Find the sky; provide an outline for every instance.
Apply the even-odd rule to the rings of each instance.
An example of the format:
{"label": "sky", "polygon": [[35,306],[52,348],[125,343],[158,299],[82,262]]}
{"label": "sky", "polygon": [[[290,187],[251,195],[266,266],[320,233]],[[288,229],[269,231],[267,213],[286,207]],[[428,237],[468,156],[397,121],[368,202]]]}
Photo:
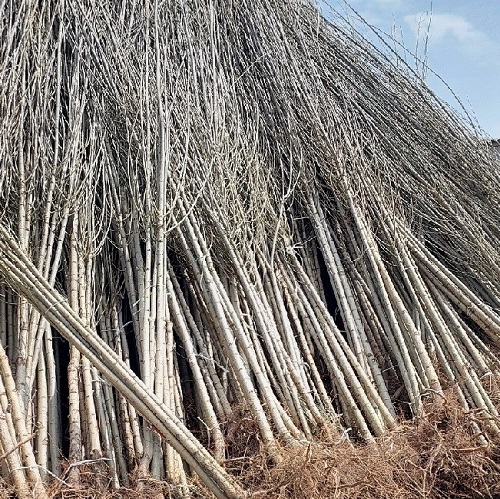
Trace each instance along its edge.
{"label": "sky", "polygon": [[[412,54],[418,53],[421,58],[426,54],[428,67],[439,75],[460,99],[467,110],[487,134],[496,139],[500,139],[500,0],[349,0],[349,4],[372,25],[388,34],[393,34],[406,48]],[[459,109],[459,105],[445,85],[428,70],[426,76],[427,84],[434,92],[452,105],[455,109]],[[327,0],[328,4],[341,12],[346,13],[344,0]],[[410,55],[406,59],[415,68],[416,64]]]}

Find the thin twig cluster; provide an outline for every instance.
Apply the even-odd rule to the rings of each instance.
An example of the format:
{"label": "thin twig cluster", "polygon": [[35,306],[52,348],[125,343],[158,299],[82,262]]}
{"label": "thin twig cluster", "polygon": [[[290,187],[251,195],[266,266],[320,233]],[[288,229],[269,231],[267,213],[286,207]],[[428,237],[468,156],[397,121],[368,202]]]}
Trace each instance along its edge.
{"label": "thin twig cluster", "polygon": [[398,417],[423,416],[423,400],[439,396],[451,385],[462,407],[477,414],[470,430],[480,446],[500,435],[497,407],[487,387],[498,375],[500,338],[500,180],[497,160],[473,127],[438,100],[402,60],[394,61],[351,30],[329,22],[309,3],[296,0],[208,1],[14,1],[0,3],[0,386],[0,450],[19,497],[46,497],[45,482],[53,480],[78,488],[83,468],[75,464],[93,462],[112,487],[127,486],[133,470],[140,482],[166,478],[180,495],[189,493],[189,473],[193,470],[217,497],[244,497],[243,487],[223,466],[241,436],[238,408],[245,407],[255,428],[251,444],[260,446],[279,464],[281,444],[308,445],[324,432],[370,442],[395,427]]}

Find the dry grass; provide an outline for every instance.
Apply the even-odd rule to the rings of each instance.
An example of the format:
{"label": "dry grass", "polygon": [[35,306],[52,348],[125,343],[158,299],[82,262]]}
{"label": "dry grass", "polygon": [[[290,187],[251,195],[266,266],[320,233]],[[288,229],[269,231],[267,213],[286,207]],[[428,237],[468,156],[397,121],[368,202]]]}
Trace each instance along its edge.
{"label": "dry grass", "polygon": [[[256,424],[243,408],[236,409],[233,422],[227,424],[226,431],[229,458],[226,462],[226,468],[239,479],[253,498],[306,499],[342,498],[357,499],[404,499],[425,498],[429,499],[500,498],[500,439],[481,446],[478,436],[474,434],[473,423],[485,415],[464,411],[450,391],[444,401],[436,401],[426,405],[426,416],[412,422],[404,422],[394,431],[370,445],[358,444],[331,434],[326,430],[308,445],[281,448],[281,460],[277,463],[271,461],[261,449]],[[166,482],[142,479],[132,476],[129,487],[111,491],[102,470],[87,466],[81,468],[81,486],[76,490],[54,484],[50,493],[52,498],[69,499],[129,499],[167,497],[175,497],[175,490]],[[192,498],[213,498],[196,477],[192,483]],[[0,484],[0,497],[13,497],[11,489],[4,484]]]}
{"label": "dry grass", "polygon": [[[349,443],[322,442],[303,449],[286,449],[282,463],[272,468],[263,468],[259,471],[252,467],[245,480],[252,489],[260,489],[255,497],[306,498],[421,498],[497,497],[500,493],[500,478],[498,462],[498,450],[478,448],[462,426],[447,422],[453,419],[453,415],[447,415],[442,421],[440,417],[431,422],[423,422],[413,427],[405,424],[396,432],[374,445],[366,446],[353,446]],[[443,420],[447,429],[440,429]]]}
{"label": "dry grass", "polygon": [[[327,435],[319,436],[317,441],[307,446],[281,448],[282,461],[272,465],[262,453],[230,460],[226,463],[233,473],[238,475],[245,486],[257,498],[347,498],[352,499],[477,498],[491,498],[500,497],[500,451],[498,440],[482,447],[472,428],[472,423],[479,417],[477,413],[466,413],[452,395],[448,394],[444,403],[435,402],[428,405],[426,417],[414,422],[404,422],[394,431],[372,445],[354,444],[346,439],[333,438]],[[250,423],[245,423],[239,433],[241,441],[250,437]]]}
{"label": "dry grass", "polygon": [[13,487],[2,479],[0,479],[0,497],[3,498],[7,498],[14,497]]}

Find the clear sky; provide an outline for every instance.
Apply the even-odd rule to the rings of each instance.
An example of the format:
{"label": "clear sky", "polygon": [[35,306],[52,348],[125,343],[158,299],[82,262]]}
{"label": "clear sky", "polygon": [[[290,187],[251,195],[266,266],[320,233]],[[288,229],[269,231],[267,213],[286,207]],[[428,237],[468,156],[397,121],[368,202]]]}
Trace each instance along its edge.
{"label": "clear sky", "polygon": [[[371,24],[387,33],[392,34],[413,54],[418,53],[421,57],[426,52],[428,66],[445,80],[462,101],[468,112],[472,114],[485,132],[494,138],[500,139],[500,0],[348,0],[350,5],[355,9]],[[451,94],[440,81],[427,71],[427,83],[435,93],[446,100],[455,108],[459,107]],[[343,0],[327,0],[326,3],[342,12],[346,12]],[[427,48],[424,44],[428,37]]]}

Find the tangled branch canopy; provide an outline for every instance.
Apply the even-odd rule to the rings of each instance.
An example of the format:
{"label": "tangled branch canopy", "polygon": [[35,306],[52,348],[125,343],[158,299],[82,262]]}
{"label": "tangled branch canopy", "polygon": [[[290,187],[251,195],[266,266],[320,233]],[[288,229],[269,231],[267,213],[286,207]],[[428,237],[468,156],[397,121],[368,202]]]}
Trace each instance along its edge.
{"label": "tangled branch canopy", "polygon": [[326,20],[310,2],[294,0],[39,1],[16,0],[0,3],[0,416],[0,447],[19,497],[46,494],[44,481],[53,475],[76,487],[80,466],[63,467],[62,458],[74,464],[91,459],[104,467],[113,487],[128,484],[130,472],[168,480],[184,492],[192,470],[219,498],[244,496],[241,485],[224,467],[224,461],[246,453],[235,441],[242,412],[253,420],[258,433],[251,437],[279,463],[279,441],[298,446],[325,430],[369,442],[393,428],[398,418],[422,415],[423,401],[451,386],[463,407],[481,414],[474,427],[481,441],[499,437],[498,411],[487,384],[498,375],[500,336],[500,164],[476,129],[437,98],[398,55],[382,52],[346,25]]}

